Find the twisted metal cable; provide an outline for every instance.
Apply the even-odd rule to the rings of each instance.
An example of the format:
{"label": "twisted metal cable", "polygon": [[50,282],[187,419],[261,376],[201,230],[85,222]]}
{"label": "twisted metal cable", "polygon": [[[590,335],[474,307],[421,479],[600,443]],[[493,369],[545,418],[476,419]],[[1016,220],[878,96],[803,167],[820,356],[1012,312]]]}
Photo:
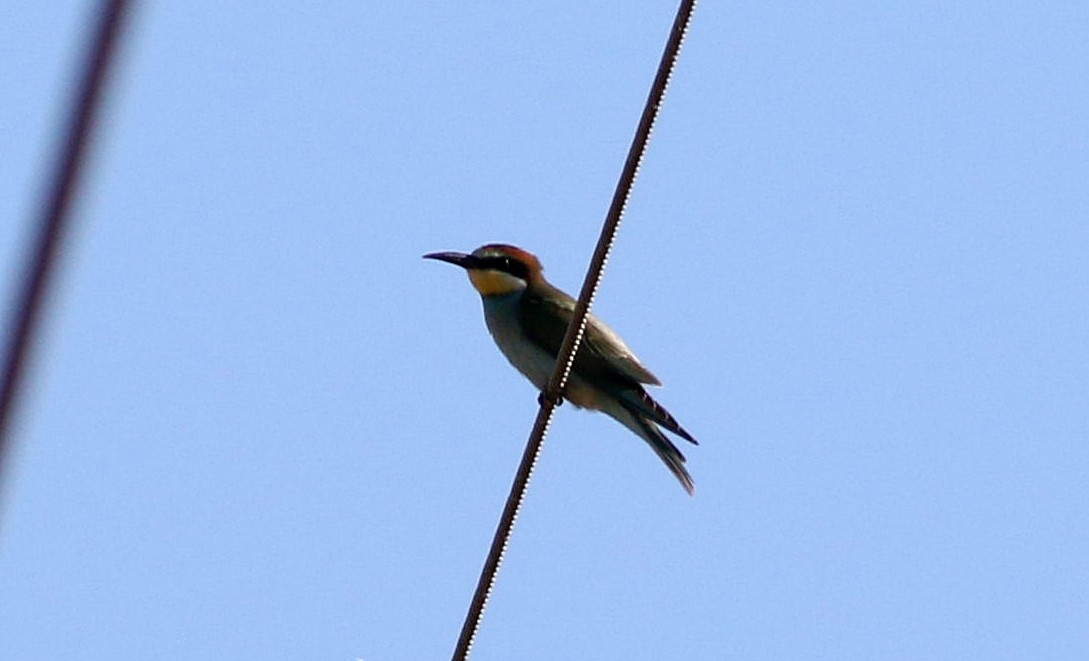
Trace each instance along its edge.
{"label": "twisted metal cable", "polygon": [[129,4],[126,0],[105,0],[102,5],[86,56],[85,64],[53,173],[41,206],[37,237],[14,308],[6,348],[0,395],[0,498],[11,451],[14,409],[33,340],[41,317],[41,312],[55,266],[58,249],[65,232],[71,204],[101,103],[103,90]]}
{"label": "twisted metal cable", "polygon": [[540,399],[540,407],[507,500],[460,634],[452,661],[464,661],[468,658],[485,609],[536,464],[556,406],[560,401],[585,329],[588,314],[597,290],[663,99],[697,1],[682,0],[677,13],[600,235],[574,311],[574,316],[564,338],[553,373]]}

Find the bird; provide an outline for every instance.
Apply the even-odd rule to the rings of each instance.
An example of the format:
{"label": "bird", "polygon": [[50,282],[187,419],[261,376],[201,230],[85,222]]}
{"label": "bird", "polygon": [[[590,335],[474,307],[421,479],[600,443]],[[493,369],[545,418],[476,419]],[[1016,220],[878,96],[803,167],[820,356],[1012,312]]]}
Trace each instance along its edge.
{"label": "bird", "polygon": [[[543,397],[567,328],[573,316],[576,300],[546,280],[539,260],[534,254],[513,245],[495,243],[485,245],[468,254],[457,252],[426,253],[423,258],[450,263],[465,269],[472,285],[481,296],[487,328],[506,359],[541,392]],[[668,468],[690,495],[694,495],[695,486],[680,449],[663,433],[664,429],[695,445],[697,441],[666,409],[653,399],[644,386],[661,386],[659,379],[644,366],[618,334],[591,313],[587,318],[583,340],[576,355],[563,397],[578,408],[600,411],[612,417],[645,441]]]}

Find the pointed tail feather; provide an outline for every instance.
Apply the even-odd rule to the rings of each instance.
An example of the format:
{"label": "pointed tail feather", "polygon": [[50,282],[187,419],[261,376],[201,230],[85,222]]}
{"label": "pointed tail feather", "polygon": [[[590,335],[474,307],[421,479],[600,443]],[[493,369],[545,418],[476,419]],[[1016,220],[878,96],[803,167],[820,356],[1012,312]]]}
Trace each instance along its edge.
{"label": "pointed tail feather", "polygon": [[645,416],[645,417],[693,444],[698,445],[698,441],[691,436],[667,410],[656,401],[641,387],[625,389],[617,394],[623,406],[637,417]]}
{"label": "pointed tail feather", "polygon": [[640,414],[621,409],[615,412],[611,411],[605,411],[633,431],[647,442],[650,447],[666,465],[690,495],[694,495],[695,488],[694,481],[684,465],[685,457],[677,447],[663,433],[654,421]]}

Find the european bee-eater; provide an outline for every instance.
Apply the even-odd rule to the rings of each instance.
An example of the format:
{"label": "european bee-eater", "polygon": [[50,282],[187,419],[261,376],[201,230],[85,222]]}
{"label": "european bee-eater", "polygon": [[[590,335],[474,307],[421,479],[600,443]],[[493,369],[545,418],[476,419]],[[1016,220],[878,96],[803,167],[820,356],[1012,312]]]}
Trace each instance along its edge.
{"label": "european bee-eater", "polygon": [[[472,284],[482,297],[486,324],[497,345],[510,363],[541,391],[545,389],[576,304],[574,299],[544,279],[540,261],[531,253],[510,245],[488,244],[471,253],[445,252],[426,254],[425,258],[449,262],[465,269]],[[685,456],[663,433],[662,427],[695,445],[696,440],[660,405],[646,392],[643,385],[661,385],[659,380],[640,362],[620,337],[604,323],[591,314],[563,396],[577,407],[601,411],[617,420],[647,442],[691,495],[695,485],[684,465]]]}

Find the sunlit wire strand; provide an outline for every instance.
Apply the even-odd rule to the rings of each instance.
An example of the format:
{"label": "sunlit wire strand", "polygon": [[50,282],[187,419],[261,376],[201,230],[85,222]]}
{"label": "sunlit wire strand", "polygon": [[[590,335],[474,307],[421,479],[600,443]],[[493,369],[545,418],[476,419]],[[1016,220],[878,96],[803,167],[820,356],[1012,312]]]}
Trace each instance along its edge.
{"label": "sunlit wire strand", "polygon": [[587,316],[597,290],[648,142],[695,7],[697,0],[682,0],[679,7],[653,83],[630,148],[575,308],[573,318],[562,343],[555,369],[540,399],[540,406],[531,432],[461,631],[453,657],[453,661],[463,661],[468,658],[518,515],[541,450],[555,408],[559,402],[584,332]]}

